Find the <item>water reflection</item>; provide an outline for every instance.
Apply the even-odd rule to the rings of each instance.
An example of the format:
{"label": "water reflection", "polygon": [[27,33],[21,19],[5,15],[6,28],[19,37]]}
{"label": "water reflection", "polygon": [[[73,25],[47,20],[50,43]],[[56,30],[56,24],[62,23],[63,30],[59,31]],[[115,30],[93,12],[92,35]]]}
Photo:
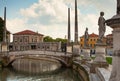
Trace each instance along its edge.
{"label": "water reflection", "polygon": [[53,61],[41,60],[27,59],[19,59],[15,61],[14,61],[12,65],[13,65],[14,69],[18,70],[16,71],[21,71],[31,73],[35,73],[33,74],[48,72],[54,71],[60,68],[61,67],[61,63],[60,62],[56,60],[55,61],[51,60]]}
{"label": "water reflection", "polygon": [[53,73],[41,74],[31,74],[20,72],[18,72],[12,69],[6,69],[8,68],[4,69],[0,72],[0,81],[82,81],[77,77],[77,73],[76,72],[72,72],[74,71],[70,69],[64,69],[62,68],[57,71]]}

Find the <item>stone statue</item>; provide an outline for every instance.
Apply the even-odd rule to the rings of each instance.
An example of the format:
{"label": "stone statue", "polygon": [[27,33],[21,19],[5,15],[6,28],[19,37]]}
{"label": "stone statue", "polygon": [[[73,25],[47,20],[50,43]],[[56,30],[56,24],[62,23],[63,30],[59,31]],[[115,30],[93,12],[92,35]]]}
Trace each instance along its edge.
{"label": "stone statue", "polygon": [[120,14],[120,0],[117,0],[117,14]]}
{"label": "stone statue", "polygon": [[89,40],[88,28],[86,28],[84,36],[84,47],[88,47],[88,38]]}
{"label": "stone statue", "polygon": [[106,30],[105,24],[105,20],[103,16],[104,16],[104,12],[100,12],[100,16],[98,21],[99,29],[99,41],[97,42],[102,42],[102,40],[104,36],[104,34]]}

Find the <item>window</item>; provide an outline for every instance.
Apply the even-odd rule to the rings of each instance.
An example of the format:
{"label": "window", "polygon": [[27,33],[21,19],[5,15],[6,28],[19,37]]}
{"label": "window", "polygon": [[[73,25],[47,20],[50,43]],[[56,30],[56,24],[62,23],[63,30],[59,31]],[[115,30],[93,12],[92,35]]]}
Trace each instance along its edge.
{"label": "window", "polygon": [[92,41],[92,39],[89,40]]}
{"label": "window", "polygon": [[20,42],[22,42],[22,39],[20,39]]}
{"label": "window", "polygon": [[82,39],[81,40],[82,42]]}
{"label": "window", "polygon": [[37,42],[37,38],[36,36],[34,42]]}
{"label": "window", "polygon": [[81,46],[82,48],[82,43]]}
{"label": "window", "polygon": [[19,38],[15,37],[14,38],[14,42],[17,42]]}
{"label": "window", "polygon": [[32,37],[32,42],[34,42],[34,39]]}
{"label": "window", "polygon": [[25,42],[27,42],[27,38],[25,38]]}

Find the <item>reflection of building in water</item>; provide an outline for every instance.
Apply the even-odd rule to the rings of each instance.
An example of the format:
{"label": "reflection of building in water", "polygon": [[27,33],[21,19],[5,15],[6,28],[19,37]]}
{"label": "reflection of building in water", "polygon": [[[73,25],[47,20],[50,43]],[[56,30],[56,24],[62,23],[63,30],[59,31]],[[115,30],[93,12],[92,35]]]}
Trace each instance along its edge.
{"label": "reflection of building in water", "polygon": [[52,42],[54,43],[48,42],[43,42],[43,37],[44,35],[37,33],[39,32],[34,32],[29,30],[26,30],[13,34],[13,41],[14,42],[10,43],[9,47],[10,51],[15,51],[19,50],[17,51],[22,50],[36,50],[34,49],[39,50],[58,50],[59,46],[59,43],[57,42]]}
{"label": "reflection of building in water", "polygon": [[[81,80],[79,75],[75,70],[74,73],[72,69],[62,69],[64,68],[59,69],[55,72],[46,73],[40,74],[42,73],[38,74],[31,73],[21,72],[17,71],[13,69],[12,70],[7,68],[4,68],[3,71],[0,72],[0,81],[81,81]],[[35,69],[38,70],[39,72],[39,69]],[[33,68],[32,70],[34,70]]]}

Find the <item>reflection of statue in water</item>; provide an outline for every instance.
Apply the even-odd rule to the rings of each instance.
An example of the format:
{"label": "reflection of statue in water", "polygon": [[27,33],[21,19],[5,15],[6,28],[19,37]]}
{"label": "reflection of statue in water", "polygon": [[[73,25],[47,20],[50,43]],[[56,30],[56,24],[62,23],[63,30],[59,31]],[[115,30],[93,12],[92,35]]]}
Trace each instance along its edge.
{"label": "reflection of statue in water", "polygon": [[84,47],[88,47],[88,38],[89,40],[88,28],[86,28],[84,36]]}
{"label": "reflection of statue in water", "polygon": [[117,14],[120,14],[120,0],[117,0]]}
{"label": "reflection of statue in water", "polygon": [[105,24],[105,20],[103,16],[104,16],[104,12],[100,12],[100,16],[98,21],[99,29],[99,42],[102,42],[102,40],[104,36],[104,34],[106,30]]}

